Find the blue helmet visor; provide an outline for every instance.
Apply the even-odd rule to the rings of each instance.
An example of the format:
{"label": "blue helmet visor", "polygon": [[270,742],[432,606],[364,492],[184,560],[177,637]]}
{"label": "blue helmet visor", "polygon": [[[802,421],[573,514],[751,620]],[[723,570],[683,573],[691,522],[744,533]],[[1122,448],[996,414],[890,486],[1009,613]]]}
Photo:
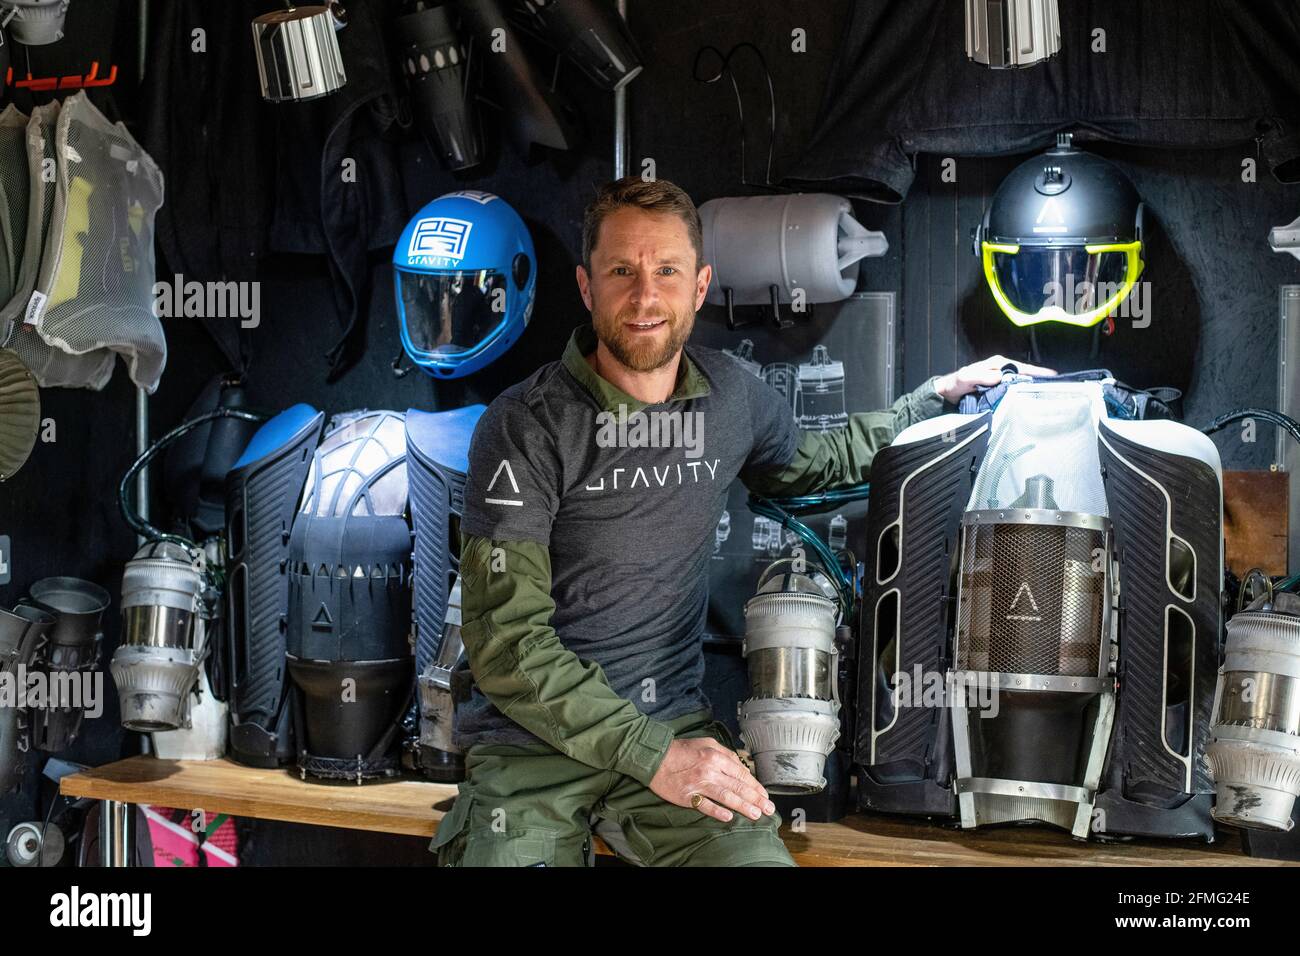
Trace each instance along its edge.
{"label": "blue helmet visor", "polygon": [[398,311],[407,345],[415,355],[433,360],[454,362],[475,355],[499,335],[508,320],[508,277],[496,271],[448,271],[437,273],[421,273],[398,270],[396,274]]}

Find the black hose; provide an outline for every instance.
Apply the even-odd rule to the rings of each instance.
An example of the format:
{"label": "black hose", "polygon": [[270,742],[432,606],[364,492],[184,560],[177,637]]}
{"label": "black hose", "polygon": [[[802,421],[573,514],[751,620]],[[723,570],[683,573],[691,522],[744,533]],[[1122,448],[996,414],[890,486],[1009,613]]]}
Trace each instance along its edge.
{"label": "black hose", "polygon": [[1232,411],[1220,416],[1201,429],[1203,433],[1208,435],[1220,430],[1235,421],[1247,419],[1258,419],[1274,425],[1284,430],[1300,444],[1300,422],[1284,414],[1268,409],[1250,407]]}
{"label": "black hose", "polygon": [[137,513],[131,499],[131,486],[139,472],[161,451],[189,432],[202,425],[223,418],[235,418],[259,424],[269,419],[265,414],[224,407],[203,414],[183,423],[170,431],[152,445],[132,463],[119,485],[118,502],[123,518],[136,534],[151,541],[172,541],[192,552],[198,549],[194,543],[183,537],[166,533],[155,527]]}

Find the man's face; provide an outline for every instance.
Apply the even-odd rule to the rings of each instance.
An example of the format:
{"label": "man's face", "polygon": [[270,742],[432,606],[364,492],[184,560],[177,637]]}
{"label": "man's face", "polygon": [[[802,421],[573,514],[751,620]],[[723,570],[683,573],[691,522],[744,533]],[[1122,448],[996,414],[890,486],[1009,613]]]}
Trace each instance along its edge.
{"label": "man's face", "polygon": [[592,257],[590,276],[581,265],[577,270],[580,292],[592,315],[596,335],[618,362],[635,372],[649,372],[663,367],[675,359],[692,332],[695,313],[703,302],[711,277],[711,267],[698,265],[685,222],[676,214],[648,212],[634,207],[615,210],[602,221]]}

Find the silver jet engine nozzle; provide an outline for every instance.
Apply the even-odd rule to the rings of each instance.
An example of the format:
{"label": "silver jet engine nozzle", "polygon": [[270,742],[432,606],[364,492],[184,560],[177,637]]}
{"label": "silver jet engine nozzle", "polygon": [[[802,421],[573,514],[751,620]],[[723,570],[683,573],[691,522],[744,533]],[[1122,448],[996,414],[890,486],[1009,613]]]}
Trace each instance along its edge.
{"label": "silver jet engine nozzle", "polygon": [[196,646],[196,619],[201,614],[202,576],[186,548],[169,541],[154,541],[143,546],[125,567],[122,588],[123,641],[112,658],[111,671],[119,693],[123,727],[142,732],[170,731],[188,725],[188,700],[202,660],[202,648]]}
{"label": "silver jet engine nozzle", "polygon": [[346,16],[339,4],[331,2],[326,5],[295,7],[271,12],[258,17],[251,23],[263,99],[276,103],[297,102],[316,99],[337,91],[346,84],[346,74],[336,33],[346,22]]}
{"label": "silver jet engine nozzle", "polygon": [[1055,55],[1061,47],[1058,0],[966,0],[966,48],[968,58],[994,69],[1008,69],[1032,66]]}
{"label": "silver jet engine nozzle", "polygon": [[761,577],[757,593],[745,605],[746,632],[743,651],[749,672],[750,694],[738,707],[741,736],[754,759],[759,782],[773,794],[817,793],[825,788],[824,765],[840,734],[836,629],[840,611],[833,586],[822,572],[805,566],[801,559],[784,559],[771,564]]}
{"label": "silver jet engine nozzle", "polygon": [[1300,789],[1300,596],[1283,592],[1271,600],[1263,597],[1228,621],[1225,659],[1220,673],[1216,713],[1205,755],[1216,787],[1215,820],[1235,826],[1280,831],[1293,829],[1292,811]]}

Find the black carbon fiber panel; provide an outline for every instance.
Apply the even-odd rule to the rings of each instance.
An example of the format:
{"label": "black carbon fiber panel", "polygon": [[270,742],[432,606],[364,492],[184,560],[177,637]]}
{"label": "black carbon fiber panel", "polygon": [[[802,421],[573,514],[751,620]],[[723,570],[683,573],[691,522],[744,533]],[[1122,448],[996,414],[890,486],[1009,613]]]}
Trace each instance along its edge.
{"label": "black carbon fiber panel", "polygon": [[324,422],[321,414],[297,436],[297,441],[227,476],[227,539],[231,548],[229,585],[227,593],[232,682],[231,723],[257,723],[265,728],[279,710],[286,683],[284,675],[286,645],[282,622],[287,606],[288,581],[285,573],[290,527]]}
{"label": "black carbon fiber panel", "polygon": [[[878,602],[891,591],[898,590],[899,671],[907,675],[943,675],[950,655],[954,595],[951,590],[952,563],[958,544],[961,515],[969,497],[972,475],[988,444],[988,415],[968,423],[949,435],[882,450],[873,462],[871,503],[868,516],[866,570],[859,642],[859,664],[854,756],[856,764],[871,765],[872,729],[879,713],[893,709],[876,698],[889,693],[877,674],[875,621]],[[903,761],[915,767],[919,778],[933,753],[935,737],[947,711],[937,707],[903,707],[880,725],[890,727],[876,742],[875,766]],[[896,568],[878,568],[879,541],[901,517]],[[886,646],[892,634],[880,634],[880,646]],[[878,583],[878,571],[888,579]]]}
{"label": "black carbon fiber panel", "polygon": [[410,504],[415,535],[414,560],[414,609],[416,625],[415,668],[418,676],[436,657],[441,642],[450,587],[451,557],[448,550],[450,516],[463,501],[463,477],[443,469],[424,456],[412,442],[408,448]]}
{"label": "black carbon fiber panel", "polygon": [[[1114,730],[1105,775],[1105,788],[1120,786],[1126,798],[1159,806],[1170,805],[1181,794],[1213,791],[1203,759],[1210,721],[1219,655],[1221,566],[1220,488],[1214,470],[1199,460],[1159,452],[1127,440],[1103,425],[1100,455],[1120,566],[1121,608],[1119,638],[1119,690]],[[1188,791],[1186,765],[1167,750],[1163,739],[1166,609],[1172,605],[1188,614],[1194,629],[1190,691],[1191,741],[1191,787]],[[1172,532],[1189,543],[1196,557],[1194,600],[1189,602],[1170,587],[1167,577],[1166,493]]]}

